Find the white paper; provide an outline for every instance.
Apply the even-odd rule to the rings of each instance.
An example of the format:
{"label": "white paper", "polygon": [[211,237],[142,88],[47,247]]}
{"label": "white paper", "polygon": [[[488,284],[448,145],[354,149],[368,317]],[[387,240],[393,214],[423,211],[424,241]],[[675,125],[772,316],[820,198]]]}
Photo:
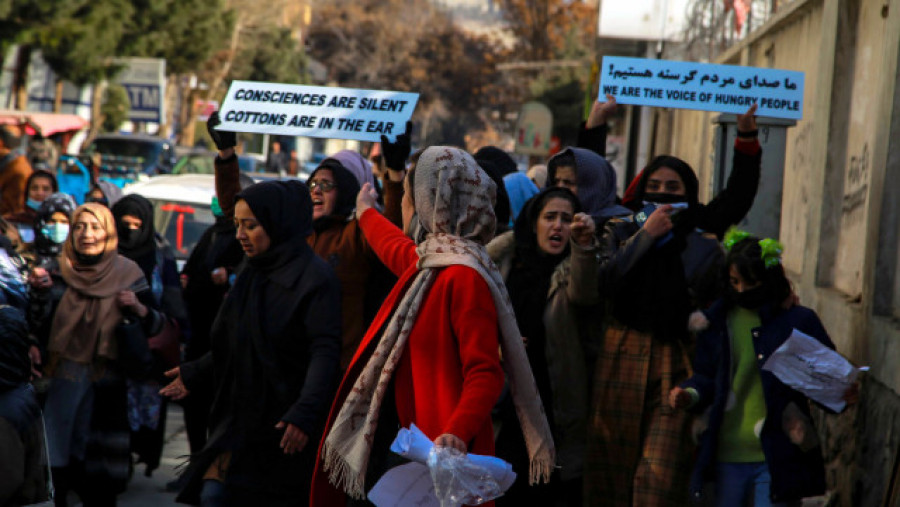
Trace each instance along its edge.
{"label": "white paper", "polygon": [[762,368],[773,373],[781,382],[834,411],[839,412],[845,408],[846,402],[842,399],[847,389],[856,381],[859,371],[865,371],[867,368],[857,368],[835,351],[827,347],[814,338],[795,329],[791,335],[768,359]]}
{"label": "white paper", "polygon": [[426,465],[416,462],[411,462],[392,468],[386,472],[367,495],[369,500],[378,507],[404,507],[408,506],[427,507],[440,507],[440,503],[436,495],[429,469]]}

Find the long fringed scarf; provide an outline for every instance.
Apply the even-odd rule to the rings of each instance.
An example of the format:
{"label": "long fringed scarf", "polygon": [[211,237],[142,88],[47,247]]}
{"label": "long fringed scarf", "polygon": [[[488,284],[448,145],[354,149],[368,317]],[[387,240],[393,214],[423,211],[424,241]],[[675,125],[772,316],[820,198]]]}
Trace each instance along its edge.
{"label": "long fringed scarf", "polygon": [[364,480],[383,398],[397,367],[422,304],[440,269],[452,265],[464,265],[477,271],[489,286],[497,311],[501,334],[500,343],[504,366],[530,458],[529,476],[531,485],[542,479],[548,481],[555,462],[555,451],[551,433],[532,373],[508,295],[500,274],[481,244],[447,234],[431,234],[417,247],[419,272],[408,288],[374,352],[355,383],[336,418],[324,444],[324,465],[331,481],[354,498],[364,498]]}

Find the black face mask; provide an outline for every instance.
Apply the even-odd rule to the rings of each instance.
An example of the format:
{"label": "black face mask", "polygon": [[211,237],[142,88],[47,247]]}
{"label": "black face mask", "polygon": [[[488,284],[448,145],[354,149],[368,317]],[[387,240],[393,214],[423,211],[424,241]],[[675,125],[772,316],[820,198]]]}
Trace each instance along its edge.
{"label": "black face mask", "polygon": [[767,294],[763,285],[749,289],[742,292],[738,292],[732,288],[732,292],[733,298],[736,304],[746,309],[755,310],[763,306],[767,301]]}
{"label": "black face mask", "polygon": [[646,202],[650,202],[660,204],[669,204],[687,202],[687,196],[667,193],[645,193],[642,199]]}
{"label": "black face mask", "polygon": [[131,229],[127,227],[123,227],[119,234],[119,243],[127,248],[131,248],[134,247],[141,233],[141,229]]}

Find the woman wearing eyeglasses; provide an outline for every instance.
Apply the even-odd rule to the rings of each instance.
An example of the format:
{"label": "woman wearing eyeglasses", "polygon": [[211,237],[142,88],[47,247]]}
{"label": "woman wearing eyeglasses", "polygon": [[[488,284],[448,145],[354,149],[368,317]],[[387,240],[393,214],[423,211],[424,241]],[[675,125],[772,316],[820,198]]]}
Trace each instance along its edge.
{"label": "woman wearing eyeglasses", "polygon": [[[347,368],[365,331],[396,279],[383,266],[365,239],[354,215],[356,196],[364,183],[373,184],[373,175],[367,162],[359,153],[349,150],[343,150],[322,161],[307,181],[313,205],[313,231],[306,241],[317,255],[331,265],[341,282],[342,306],[342,336],[341,371]],[[402,193],[402,180],[398,182],[388,181],[385,185],[385,214],[393,223],[400,223],[400,200]]]}

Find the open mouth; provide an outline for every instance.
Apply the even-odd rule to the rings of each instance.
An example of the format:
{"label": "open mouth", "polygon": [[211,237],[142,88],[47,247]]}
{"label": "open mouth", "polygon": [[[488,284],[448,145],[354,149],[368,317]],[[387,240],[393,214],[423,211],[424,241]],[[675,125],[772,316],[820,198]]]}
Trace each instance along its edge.
{"label": "open mouth", "polygon": [[563,237],[559,234],[554,234],[549,237],[549,242],[551,246],[558,247],[562,246],[564,242]]}
{"label": "open mouth", "polygon": [[313,206],[317,206],[325,204],[323,203],[325,202],[321,199],[313,199],[312,202]]}

